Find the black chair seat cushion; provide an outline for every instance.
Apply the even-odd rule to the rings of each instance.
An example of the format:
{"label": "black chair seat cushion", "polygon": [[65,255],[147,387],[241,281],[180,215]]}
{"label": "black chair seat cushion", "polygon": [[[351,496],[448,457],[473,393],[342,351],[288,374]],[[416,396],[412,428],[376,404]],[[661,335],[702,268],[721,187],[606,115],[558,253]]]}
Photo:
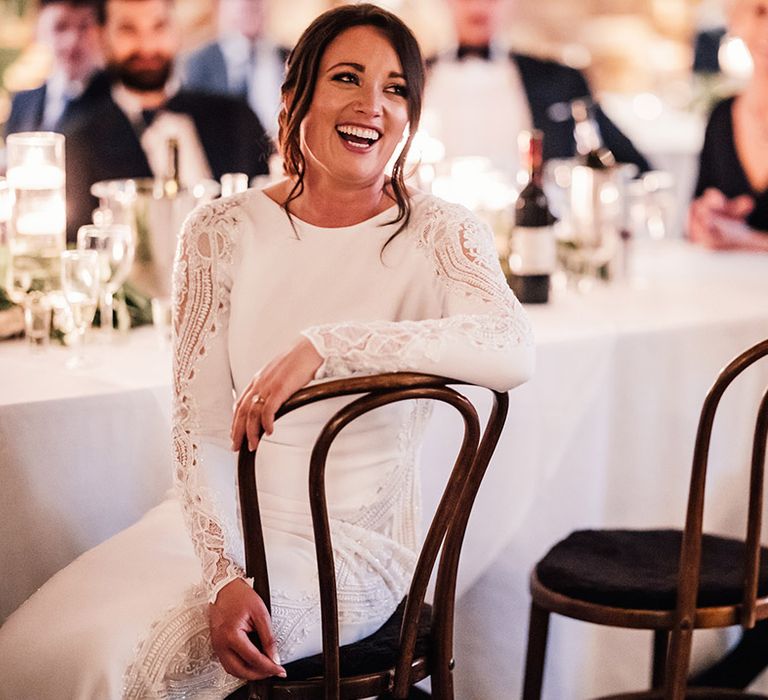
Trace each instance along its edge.
{"label": "black chair seat cushion", "polygon": [[[677,580],[682,533],[677,530],[584,530],[574,532],[554,546],[536,566],[536,573],[540,582],[551,590],[574,599],[625,609],[670,610],[675,607]],[[736,604],[742,597],[745,544],[741,541],[712,535],[703,535],[701,576],[697,604],[700,608]],[[758,596],[768,595],[768,550],[762,547]]]}
{"label": "black chair seat cushion", "polygon": [[[340,647],[340,675],[344,677],[379,672],[394,667],[399,649],[400,630],[405,608],[404,600],[384,625],[371,635],[357,642]],[[323,676],[322,653],[312,656],[297,660],[285,665],[288,682]],[[431,606],[424,604],[422,608],[419,621],[417,639],[414,657],[424,656],[428,653],[432,613]]]}

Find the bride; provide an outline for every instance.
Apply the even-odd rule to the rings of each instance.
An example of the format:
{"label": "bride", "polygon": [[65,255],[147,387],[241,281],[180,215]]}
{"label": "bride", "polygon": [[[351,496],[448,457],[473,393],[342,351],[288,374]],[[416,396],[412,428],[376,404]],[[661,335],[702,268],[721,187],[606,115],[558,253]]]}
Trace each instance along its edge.
{"label": "bride", "polygon": [[[490,232],[466,209],[406,188],[402,169],[420,116],[424,71],[416,39],[399,18],[373,5],[346,5],[319,16],[305,32],[288,60],[278,138],[288,177],[264,190],[251,190],[196,209],[183,228],[175,270],[174,430],[176,497],[155,508],[134,526],[88,552],[48,581],[0,629],[0,698],[223,698],[246,680],[285,674],[282,664],[321,650],[319,599],[306,486],[309,454],[319,428],[346,398],[311,406],[274,421],[275,411],[289,395],[310,381],[403,369],[438,374],[505,390],[527,380],[533,368],[532,339],[525,314],[500,272]],[[388,406],[357,421],[339,437],[329,459],[327,475],[338,586],[341,643],[362,639],[386,621],[406,593],[418,538],[418,442],[428,414],[420,403]],[[272,618],[245,578],[236,496],[236,450],[245,438],[254,449],[264,428],[256,460],[272,594]],[[263,641],[264,655],[245,636],[253,630]],[[384,169],[399,146],[391,178]]]}

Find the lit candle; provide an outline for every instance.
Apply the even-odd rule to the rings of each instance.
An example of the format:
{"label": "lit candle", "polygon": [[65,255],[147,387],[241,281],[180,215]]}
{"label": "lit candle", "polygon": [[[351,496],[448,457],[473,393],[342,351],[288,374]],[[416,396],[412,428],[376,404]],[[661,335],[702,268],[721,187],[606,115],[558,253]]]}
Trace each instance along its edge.
{"label": "lit candle", "polygon": [[15,197],[11,219],[12,236],[17,237],[41,237],[38,245],[28,239],[21,247],[26,249],[30,246],[63,249],[65,245],[66,217],[65,192],[64,137],[60,134],[48,132],[29,132],[10,135],[7,140],[7,156],[8,160],[7,181]]}
{"label": "lit candle", "polygon": [[18,214],[14,223],[14,229],[16,234],[27,235],[47,235],[58,234],[65,230],[66,222],[65,206],[63,202],[50,202],[48,206],[41,210]]}
{"label": "lit candle", "polygon": [[65,175],[63,168],[56,165],[42,162],[35,163],[33,157],[29,162],[9,168],[7,172],[7,179],[10,186],[15,189],[36,190],[47,190],[64,189]]}

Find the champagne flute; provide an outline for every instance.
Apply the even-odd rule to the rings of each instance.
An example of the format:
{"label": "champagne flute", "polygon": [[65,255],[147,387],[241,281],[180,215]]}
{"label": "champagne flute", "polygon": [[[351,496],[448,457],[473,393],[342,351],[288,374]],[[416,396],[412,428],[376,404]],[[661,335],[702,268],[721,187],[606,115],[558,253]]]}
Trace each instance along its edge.
{"label": "champagne flute", "polygon": [[73,353],[65,365],[71,369],[80,368],[88,364],[82,350],[84,336],[87,328],[93,321],[100,291],[100,261],[98,252],[91,250],[72,250],[61,253],[61,267],[62,289],[71,313],[74,328]]}
{"label": "champagne flute", "polygon": [[77,238],[77,249],[82,250],[92,250],[98,253],[101,287],[99,303],[102,333],[109,337],[113,329],[113,296],[128,277],[134,259],[134,243],[131,227],[124,224],[110,224],[108,225],[84,225],[79,228]]}

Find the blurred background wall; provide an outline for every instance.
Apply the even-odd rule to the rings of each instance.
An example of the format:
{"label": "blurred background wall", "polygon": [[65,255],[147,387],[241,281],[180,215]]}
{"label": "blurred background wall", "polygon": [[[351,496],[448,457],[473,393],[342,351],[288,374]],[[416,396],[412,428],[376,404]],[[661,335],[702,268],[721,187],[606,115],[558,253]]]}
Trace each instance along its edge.
{"label": "blurred background wall", "polygon": [[[680,93],[677,89],[691,74],[693,38],[698,29],[716,25],[722,21],[721,0],[512,0],[507,25],[507,38],[512,46],[539,55],[549,56],[586,70],[596,91]],[[0,122],[4,121],[8,92],[36,86],[44,80],[48,66],[46,53],[34,45],[33,28],[36,3],[32,0],[0,0]],[[380,4],[396,12],[412,26],[427,55],[452,42],[450,25],[443,0],[382,0]],[[309,21],[321,11],[335,4],[332,0],[270,0],[270,34],[280,42],[291,45]],[[215,35],[215,0],[176,0],[185,30],[186,48],[191,48]]]}

